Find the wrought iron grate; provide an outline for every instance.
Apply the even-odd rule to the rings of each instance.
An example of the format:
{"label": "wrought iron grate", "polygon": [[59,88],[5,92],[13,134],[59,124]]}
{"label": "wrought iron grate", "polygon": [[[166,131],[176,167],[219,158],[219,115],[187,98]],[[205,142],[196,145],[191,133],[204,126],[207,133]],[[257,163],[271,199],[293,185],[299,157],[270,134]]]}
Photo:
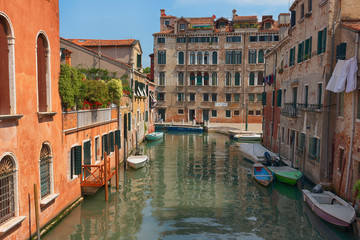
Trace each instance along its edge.
{"label": "wrought iron grate", "polygon": [[0,224],[1,224],[9,220],[13,217],[15,216],[15,212],[14,179],[14,175],[15,171],[14,167],[13,162],[10,156],[6,156],[1,160],[0,165]]}

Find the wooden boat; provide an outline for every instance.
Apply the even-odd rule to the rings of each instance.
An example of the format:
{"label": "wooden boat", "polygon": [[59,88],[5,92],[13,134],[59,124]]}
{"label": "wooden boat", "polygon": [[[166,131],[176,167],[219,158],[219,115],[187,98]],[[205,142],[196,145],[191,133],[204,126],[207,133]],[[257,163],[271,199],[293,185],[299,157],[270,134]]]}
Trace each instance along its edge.
{"label": "wooden boat", "polygon": [[266,187],[273,181],[273,176],[271,172],[263,165],[260,163],[254,163],[253,167],[252,172],[253,177],[257,182]]}
{"label": "wooden boat", "polygon": [[154,132],[146,135],[146,139],[150,141],[154,141],[159,139],[163,137],[163,132]]}
{"label": "wooden boat", "polygon": [[148,156],[144,155],[137,155],[135,156],[129,156],[127,159],[127,163],[128,161],[129,166],[135,169],[137,169],[145,166],[146,163],[148,159]]}
{"label": "wooden boat", "polygon": [[265,152],[268,152],[271,158],[277,158],[278,156],[267,149],[260,144],[258,143],[241,143],[239,147],[239,148],[243,155],[245,159],[246,159],[252,162],[266,161],[265,156],[264,157]]}
{"label": "wooden boat", "polygon": [[295,185],[300,178],[302,177],[302,173],[299,171],[295,169],[288,166],[269,166],[268,168],[275,176],[278,181],[289,184],[290,185]]}
{"label": "wooden boat", "polygon": [[309,206],[315,214],[324,220],[332,224],[342,227],[349,227],[356,217],[355,209],[348,203],[336,195],[328,191],[324,191],[321,193],[313,193],[308,190],[302,190],[303,194],[303,199]]}
{"label": "wooden boat", "polygon": [[248,142],[255,141],[260,141],[261,137],[261,135],[260,134],[252,133],[242,133],[240,134],[236,134],[232,136],[232,139],[242,141],[250,141]]}

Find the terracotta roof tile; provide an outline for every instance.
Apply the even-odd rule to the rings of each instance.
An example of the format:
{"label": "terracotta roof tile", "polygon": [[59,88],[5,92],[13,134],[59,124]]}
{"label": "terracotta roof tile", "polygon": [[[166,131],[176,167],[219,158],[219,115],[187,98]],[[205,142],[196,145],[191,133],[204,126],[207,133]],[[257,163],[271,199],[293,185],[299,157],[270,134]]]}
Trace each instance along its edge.
{"label": "terracotta roof tile", "polygon": [[233,19],[233,20],[238,21],[257,21],[257,16],[235,16]]}
{"label": "terracotta roof tile", "polygon": [[341,23],[342,26],[349,29],[360,32],[360,20],[342,20]]}
{"label": "terracotta roof tile", "polygon": [[205,17],[203,18],[191,18],[189,19],[191,24],[195,25],[200,24],[211,24],[209,25],[213,24],[214,21],[212,17]]}
{"label": "terracotta roof tile", "polygon": [[67,39],[70,41],[77,44],[77,45],[89,47],[94,46],[130,46],[134,43],[135,39],[116,40],[111,40],[93,39]]}
{"label": "terracotta roof tile", "polygon": [[174,33],[174,29],[169,29],[171,30],[166,30],[161,32],[155,33],[154,34],[154,35],[163,34],[169,34]]}

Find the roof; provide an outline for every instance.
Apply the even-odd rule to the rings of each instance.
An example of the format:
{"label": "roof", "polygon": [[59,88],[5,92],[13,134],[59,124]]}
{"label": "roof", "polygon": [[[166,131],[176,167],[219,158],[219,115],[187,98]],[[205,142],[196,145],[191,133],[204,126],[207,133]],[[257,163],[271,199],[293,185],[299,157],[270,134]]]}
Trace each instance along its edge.
{"label": "roof", "polygon": [[78,45],[87,47],[98,46],[132,46],[136,40],[134,39],[116,40],[112,40],[94,39],[66,39]]}
{"label": "roof", "polygon": [[169,34],[174,33],[174,29],[169,29],[171,30],[160,31],[162,32],[154,33],[153,35],[165,34]]}
{"label": "roof", "polygon": [[360,32],[360,19],[358,20],[342,20],[341,23],[342,26],[350,30],[357,31],[355,32]]}
{"label": "roof", "polygon": [[207,24],[213,24],[214,21],[212,17],[205,17],[201,18],[189,18],[190,24],[194,25]]}
{"label": "roof", "polygon": [[256,23],[258,19],[257,16],[236,16],[232,19],[235,21],[256,21]]}

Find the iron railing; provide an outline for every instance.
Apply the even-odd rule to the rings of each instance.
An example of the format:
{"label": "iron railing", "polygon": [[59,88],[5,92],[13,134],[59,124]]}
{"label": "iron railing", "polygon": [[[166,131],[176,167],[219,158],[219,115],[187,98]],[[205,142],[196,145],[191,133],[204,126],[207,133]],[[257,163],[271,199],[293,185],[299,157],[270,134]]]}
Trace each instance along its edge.
{"label": "iron railing", "polygon": [[298,104],[297,106],[298,110],[303,111],[318,112],[323,111],[323,104]]}
{"label": "iron railing", "polygon": [[293,118],[297,117],[298,113],[297,104],[295,103],[285,103],[283,108],[281,110],[281,115],[284,116],[291,118]]}

